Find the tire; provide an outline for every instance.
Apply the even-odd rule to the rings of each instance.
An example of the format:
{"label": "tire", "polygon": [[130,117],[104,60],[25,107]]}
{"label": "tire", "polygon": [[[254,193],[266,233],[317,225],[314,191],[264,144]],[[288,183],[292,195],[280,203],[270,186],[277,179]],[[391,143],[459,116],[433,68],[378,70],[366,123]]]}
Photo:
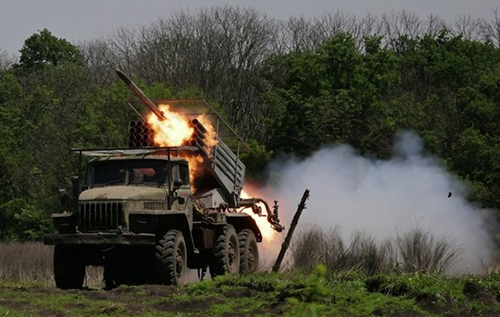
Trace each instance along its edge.
{"label": "tire", "polygon": [[175,230],[169,230],[157,244],[155,250],[155,267],[156,279],[159,284],[174,285],[181,285],[187,283],[187,253],[186,244],[182,232]]}
{"label": "tire", "polygon": [[259,265],[259,254],[257,242],[255,235],[252,230],[248,229],[243,229],[238,235],[239,246],[240,252],[240,274],[246,274],[251,273],[257,270]]}
{"label": "tire", "polygon": [[117,270],[116,265],[109,264],[105,264],[104,267],[104,272],[103,277],[105,286],[104,289],[109,290],[115,288],[120,285],[117,281]]}
{"label": "tire", "polygon": [[56,286],[61,289],[78,289],[82,288],[85,275],[85,266],[81,260],[78,250],[74,247],[57,245],[54,250],[54,274]]}
{"label": "tire", "polygon": [[235,274],[239,273],[240,261],[240,255],[238,239],[235,229],[232,225],[229,224],[224,227],[222,233],[217,237],[212,260],[210,264],[210,273],[212,277],[223,275],[229,273]]}

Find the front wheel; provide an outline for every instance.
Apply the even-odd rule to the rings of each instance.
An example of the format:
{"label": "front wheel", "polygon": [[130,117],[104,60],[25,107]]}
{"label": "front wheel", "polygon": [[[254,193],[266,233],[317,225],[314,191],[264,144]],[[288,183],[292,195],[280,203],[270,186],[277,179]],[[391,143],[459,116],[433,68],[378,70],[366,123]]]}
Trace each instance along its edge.
{"label": "front wheel", "polygon": [[78,251],[75,247],[56,245],[54,251],[54,274],[56,286],[61,289],[78,289],[82,287],[85,275],[85,266],[81,260],[81,257]]}
{"label": "front wheel", "polygon": [[240,265],[240,253],[238,239],[235,229],[232,225],[228,224],[223,229],[221,234],[217,237],[212,260],[210,264],[210,273],[212,277],[222,275],[227,273],[231,273],[235,274],[239,273]]}
{"label": "front wheel", "polygon": [[175,285],[185,284],[187,281],[187,253],[186,244],[182,232],[175,230],[169,230],[156,245],[155,254],[155,263],[157,280],[160,284]]}

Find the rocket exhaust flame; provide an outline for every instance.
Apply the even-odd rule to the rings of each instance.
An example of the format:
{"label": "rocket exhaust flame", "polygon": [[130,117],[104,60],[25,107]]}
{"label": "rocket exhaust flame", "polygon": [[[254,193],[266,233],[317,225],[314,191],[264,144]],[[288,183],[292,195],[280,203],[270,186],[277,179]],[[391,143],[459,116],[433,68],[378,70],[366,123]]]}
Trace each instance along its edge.
{"label": "rocket exhaust flame", "polygon": [[169,146],[181,146],[188,142],[192,139],[195,130],[190,123],[189,119],[181,114],[171,110],[169,105],[160,105],[159,110],[166,116],[162,121],[153,113],[147,114],[147,123],[153,131],[155,145],[164,147]]}
{"label": "rocket exhaust flame", "polygon": [[169,105],[159,105],[158,109],[164,114],[164,119],[160,120],[154,112],[146,116],[147,124],[151,129],[155,146],[170,147],[190,145],[198,148],[200,156],[183,155],[182,157],[187,160],[190,168],[191,186],[194,192],[195,188],[194,184],[200,166],[206,158],[210,157],[211,150],[217,144],[216,133],[214,128],[210,121],[203,115],[192,120],[182,113],[173,111]]}

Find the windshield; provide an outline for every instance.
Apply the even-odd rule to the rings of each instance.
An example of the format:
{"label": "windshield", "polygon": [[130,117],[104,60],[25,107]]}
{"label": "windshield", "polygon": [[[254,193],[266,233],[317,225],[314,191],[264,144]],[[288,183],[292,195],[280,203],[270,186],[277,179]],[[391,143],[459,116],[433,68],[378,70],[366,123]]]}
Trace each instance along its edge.
{"label": "windshield", "polygon": [[135,184],[158,185],[165,184],[167,181],[167,165],[165,161],[153,160],[140,160],[122,161],[114,160],[112,161],[99,162],[92,165],[89,171],[89,184],[91,187],[98,186],[121,185]]}

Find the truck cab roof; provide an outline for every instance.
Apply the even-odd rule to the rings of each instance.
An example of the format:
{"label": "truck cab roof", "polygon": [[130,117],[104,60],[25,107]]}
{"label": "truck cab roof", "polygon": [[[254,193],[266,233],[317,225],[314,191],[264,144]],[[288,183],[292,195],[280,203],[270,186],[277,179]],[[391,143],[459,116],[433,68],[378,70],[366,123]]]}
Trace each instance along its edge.
{"label": "truck cab roof", "polygon": [[[108,161],[114,161],[137,160],[151,160],[168,161],[169,157],[165,155],[151,154],[145,154],[147,155],[135,156],[128,155],[122,156],[115,156],[97,157],[92,159],[89,163]],[[177,157],[170,157],[170,161],[173,162],[187,162],[185,159]]]}

